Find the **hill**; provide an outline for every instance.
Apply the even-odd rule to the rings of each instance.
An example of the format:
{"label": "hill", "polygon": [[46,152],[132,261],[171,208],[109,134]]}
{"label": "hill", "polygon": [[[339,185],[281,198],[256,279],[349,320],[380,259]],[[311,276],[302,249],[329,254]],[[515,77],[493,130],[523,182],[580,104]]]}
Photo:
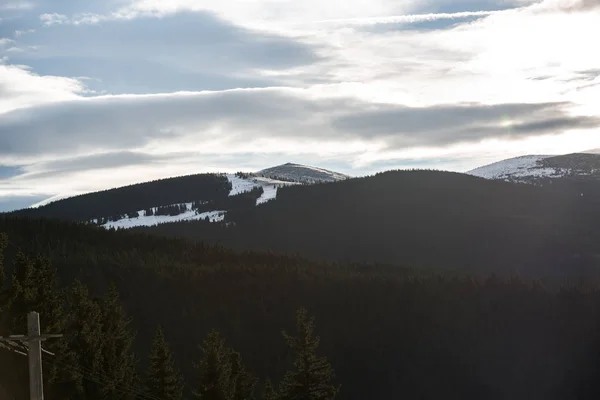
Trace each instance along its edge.
{"label": "hill", "polygon": [[197,174],[153,181],[66,198],[55,196],[56,201],[45,201],[34,207],[13,212],[13,214],[34,217],[44,217],[86,222],[110,228],[128,228],[140,226],[151,226],[163,223],[196,220],[222,221],[227,212],[232,210],[239,211],[276,199],[278,188],[291,185],[329,182],[348,178],[347,176],[320,168],[288,163],[283,165],[266,169],[255,173],[219,174]]}
{"label": "hill", "polygon": [[320,168],[314,167],[291,163],[287,163],[282,165],[265,169],[258,171],[255,175],[268,178],[301,183],[314,183],[333,182],[350,178],[349,176],[335,172]]}
{"label": "hill", "polygon": [[586,196],[554,186],[542,187],[482,179],[462,174],[432,171],[391,171],[370,177],[351,179],[324,185],[284,187],[280,190],[277,201],[241,212],[229,212],[226,219],[234,224],[200,224],[192,222],[161,225],[144,230],[151,233],[178,236],[244,249],[259,249],[302,254],[317,259],[386,263],[474,271],[517,271],[526,275],[598,273],[600,249],[600,216],[597,212],[600,200],[597,196]]}

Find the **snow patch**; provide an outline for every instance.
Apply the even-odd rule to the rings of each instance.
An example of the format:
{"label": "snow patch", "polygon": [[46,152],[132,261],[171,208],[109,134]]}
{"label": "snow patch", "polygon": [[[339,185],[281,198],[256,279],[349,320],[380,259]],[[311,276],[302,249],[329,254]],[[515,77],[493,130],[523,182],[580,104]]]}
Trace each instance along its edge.
{"label": "snow patch", "polygon": [[248,178],[241,178],[233,174],[228,174],[227,177],[231,183],[232,187],[229,196],[237,195],[246,192],[250,191],[255,188],[262,187],[263,189],[263,194],[257,199],[256,204],[262,204],[268,201],[276,199],[277,189],[280,187],[300,184],[296,182],[279,181],[281,180],[272,179],[260,176],[252,176]]}
{"label": "snow patch", "polygon": [[175,216],[163,215],[156,215],[146,216],[144,211],[139,211],[140,216],[136,218],[126,218],[115,221],[111,221],[101,226],[107,229],[113,228],[117,229],[120,228],[125,229],[143,226],[156,226],[157,224],[196,220],[203,220],[208,218],[210,222],[218,222],[223,221],[226,211],[218,210],[205,212],[197,214],[196,211],[191,209],[192,203],[186,203],[187,211]]}
{"label": "snow patch", "polygon": [[268,201],[276,199],[277,191],[277,186],[275,185],[270,185],[266,186],[263,186],[263,193],[256,201],[256,205],[262,204],[268,202]]}

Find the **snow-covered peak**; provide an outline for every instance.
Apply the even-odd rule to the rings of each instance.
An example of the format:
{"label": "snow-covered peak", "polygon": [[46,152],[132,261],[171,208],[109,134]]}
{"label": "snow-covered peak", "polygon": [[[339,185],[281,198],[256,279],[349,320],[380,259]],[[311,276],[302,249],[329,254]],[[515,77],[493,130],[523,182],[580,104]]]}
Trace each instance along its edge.
{"label": "snow-covered peak", "polygon": [[578,153],[555,156],[547,155],[531,155],[513,158],[486,165],[466,172],[468,174],[488,179],[499,179],[518,182],[535,183],[543,179],[554,179],[568,177],[586,177],[596,179],[600,174],[600,154],[595,154],[594,153]]}
{"label": "snow-covered peak", "polygon": [[546,170],[540,166],[539,162],[544,159],[550,157],[546,155],[528,155],[500,161],[470,170],[467,174],[489,179],[510,179],[527,177],[533,174],[543,175],[548,174],[554,171]]}
{"label": "snow-covered peak", "polygon": [[278,180],[306,183],[310,183],[333,182],[347,179],[350,177],[343,174],[320,168],[292,163],[287,163],[285,164],[265,169],[264,169],[255,173],[255,175]]}

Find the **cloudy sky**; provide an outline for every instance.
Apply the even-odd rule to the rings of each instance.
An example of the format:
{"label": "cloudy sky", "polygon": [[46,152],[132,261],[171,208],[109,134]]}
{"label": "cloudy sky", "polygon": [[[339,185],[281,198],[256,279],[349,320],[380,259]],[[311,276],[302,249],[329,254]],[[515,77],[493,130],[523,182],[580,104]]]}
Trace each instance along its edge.
{"label": "cloudy sky", "polygon": [[600,31],[600,0],[167,0],[0,0],[0,211],[25,206],[53,196],[63,196],[152,179],[206,171],[255,170],[289,161],[316,165],[357,176],[393,168],[432,168],[462,171],[500,159],[525,154],[558,154],[600,147],[600,53],[596,50]]}

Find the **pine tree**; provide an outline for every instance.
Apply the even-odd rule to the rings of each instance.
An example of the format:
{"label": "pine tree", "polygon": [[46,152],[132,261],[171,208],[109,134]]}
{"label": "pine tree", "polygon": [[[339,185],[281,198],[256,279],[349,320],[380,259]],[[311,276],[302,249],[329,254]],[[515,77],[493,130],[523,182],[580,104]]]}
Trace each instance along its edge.
{"label": "pine tree", "polygon": [[103,398],[119,400],[128,398],[124,392],[124,388],[130,391],[137,387],[136,360],[132,347],[134,335],[130,327],[131,321],[126,315],[119,298],[115,284],[111,284],[108,293],[101,303],[102,319],[102,340],[101,349],[102,353],[101,374],[103,381],[101,388]]}
{"label": "pine tree", "polygon": [[240,354],[230,349],[229,352],[229,374],[230,372],[228,387],[229,385],[229,390],[228,399],[233,400],[251,400],[255,398],[254,393],[257,379],[247,372],[243,366]]}
{"label": "pine tree", "polygon": [[182,399],[184,386],[180,372],[176,369],[171,351],[165,341],[162,329],[159,327],[156,332],[149,358],[150,363],[147,374],[147,389],[150,395],[154,397],[166,400],[173,400]]}
{"label": "pine tree", "polygon": [[101,375],[103,358],[102,349],[103,340],[102,325],[102,311],[99,302],[89,298],[87,286],[76,280],[69,294],[69,302],[70,308],[65,335],[67,340],[69,351],[73,358],[72,365],[75,367],[70,369],[71,374],[67,381],[70,385],[71,398],[84,398],[91,399],[99,397],[100,389],[98,382],[83,378],[82,371],[89,375],[97,377]]}
{"label": "pine tree", "polygon": [[288,345],[297,357],[294,363],[295,370],[287,372],[279,390],[280,399],[291,400],[333,400],[339,391],[339,386],[334,386],[332,382],[334,375],[331,365],[325,357],[318,357],[316,353],[320,340],[319,336],[313,337],[315,325],[314,318],[308,316],[307,309],[301,308],[297,312],[297,337],[291,336],[284,331],[283,335]]}
{"label": "pine tree", "polygon": [[228,388],[229,384],[228,379],[230,375],[230,368],[227,357],[227,350],[225,347],[225,340],[221,338],[218,332],[212,331],[204,341],[201,347],[203,358],[196,366],[198,377],[198,387],[194,394],[198,398],[204,400],[227,400]]}
{"label": "pine tree", "polygon": [[267,379],[263,390],[262,400],[278,400],[278,396],[270,380],[271,379]]}

